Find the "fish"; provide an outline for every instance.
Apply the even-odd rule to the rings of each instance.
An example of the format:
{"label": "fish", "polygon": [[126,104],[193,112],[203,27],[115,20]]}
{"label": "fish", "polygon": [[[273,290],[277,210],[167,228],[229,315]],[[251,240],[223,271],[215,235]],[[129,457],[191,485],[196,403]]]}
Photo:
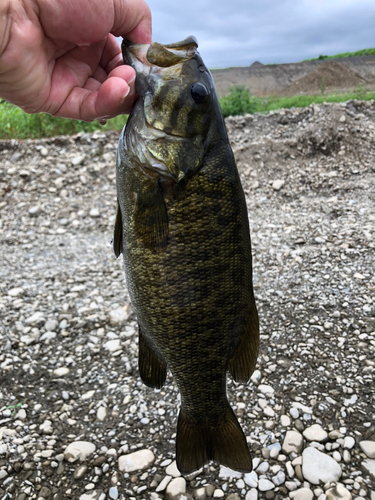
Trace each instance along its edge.
{"label": "fish", "polygon": [[259,341],[259,320],[253,291],[250,231],[246,202],[212,77],[199,54],[197,39],[192,36],[180,42],[169,44],[137,44],[124,40],[122,46],[124,61],[136,70],[135,88],[138,98],[119,139],[116,176],[118,202],[113,241],[115,256],[123,255],[126,282],[139,327],[139,351],[138,366],[141,379],[148,387],[160,389],[166,380],[167,370],[171,372],[181,394],[181,405],[177,423],[176,448],[177,467],[182,474],[188,474],[213,461],[238,471],[251,472],[252,460],[245,436],[227,398],[226,380],[228,370],[236,382],[248,382],[256,364]]}

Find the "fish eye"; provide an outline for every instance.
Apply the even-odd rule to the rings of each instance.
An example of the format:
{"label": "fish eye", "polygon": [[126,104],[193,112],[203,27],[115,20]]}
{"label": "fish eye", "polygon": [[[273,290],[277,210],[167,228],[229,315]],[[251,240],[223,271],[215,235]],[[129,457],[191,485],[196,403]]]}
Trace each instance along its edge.
{"label": "fish eye", "polygon": [[202,84],[198,82],[192,85],[190,91],[192,97],[197,104],[199,104],[203,102],[208,95],[208,91],[206,87]]}

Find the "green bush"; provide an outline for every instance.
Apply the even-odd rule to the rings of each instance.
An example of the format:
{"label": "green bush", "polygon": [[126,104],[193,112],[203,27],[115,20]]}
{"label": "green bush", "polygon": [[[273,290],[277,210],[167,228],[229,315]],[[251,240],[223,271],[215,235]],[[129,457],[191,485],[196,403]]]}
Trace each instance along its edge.
{"label": "green bush", "polygon": [[127,115],[122,115],[108,121],[105,126],[101,126],[97,121],[89,123],[81,121],[56,117],[43,113],[31,115],[27,114],[17,107],[4,101],[0,101],[0,139],[5,139],[16,138],[18,139],[51,137],[59,135],[72,135],[81,132],[93,132],[98,129],[109,130],[121,130],[127,119]]}
{"label": "green bush", "polygon": [[222,111],[224,117],[238,115],[242,115],[248,113],[253,113],[260,110],[261,105],[261,101],[258,97],[251,96],[249,90],[242,86],[236,86],[229,89],[229,94],[226,96],[220,99],[220,104]]}
{"label": "green bush", "polygon": [[304,61],[324,60],[329,59],[342,58],[351,57],[364,56],[371,55],[375,55],[375,48],[372,48],[368,49],[364,49],[353,52],[350,52],[342,53],[330,56],[326,55],[319,55],[319,57],[310,59],[305,59]]}

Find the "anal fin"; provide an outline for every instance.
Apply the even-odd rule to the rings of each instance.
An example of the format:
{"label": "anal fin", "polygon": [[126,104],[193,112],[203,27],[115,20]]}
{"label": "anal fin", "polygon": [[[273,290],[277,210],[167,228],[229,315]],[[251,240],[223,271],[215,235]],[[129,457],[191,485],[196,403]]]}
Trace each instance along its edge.
{"label": "anal fin", "polygon": [[221,420],[214,425],[197,425],[194,421],[190,420],[187,414],[182,408],[179,417],[178,422],[176,444],[176,454],[177,466],[181,473],[188,474],[203,467],[210,459],[234,470],[247,473],[252,471],[252,461],[245,437],[234,413],[229,404]]}
{"label": "anal fin", "polygon": [[236,382],[242,382],[246,383],[249,379],[255,368],[256,364],[259,344],[259,322],[258,315],[254,299],[253,299],[249,310],[241,326],[241,336],[239,344],[236,349],[228,364],[228,369]]}
{"label": "anal fin", "polygon": [[121,210],[118,202],[117,201],[117,206],[114,231],[113,243],[113,247],[116,258],[120,257],[119,256],[122,252],[122,219]]}
{"label": "anal fin", "polygon": [[139,325],[139,357],[138,361],[140,374],[142,380],[148,387],[160,389],[164,385],[167,373],[167,365],[152,348],[142,332]]}

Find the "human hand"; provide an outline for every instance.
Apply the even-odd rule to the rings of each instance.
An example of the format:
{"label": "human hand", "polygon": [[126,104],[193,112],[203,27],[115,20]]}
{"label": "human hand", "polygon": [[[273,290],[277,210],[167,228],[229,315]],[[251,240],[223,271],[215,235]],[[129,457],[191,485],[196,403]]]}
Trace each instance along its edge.
{"label": "human hand", "polygon": [[130,66],[124,65],[120,47],[115,36],[120,36],[137,43],[151,43],[151,14],[145,0],[0,0],[0,97],[20,107],[27,113],[45,112],[57,116],[88,121],[98,119],[103,123],[107,118],[130,112],[135,99],[135,72]]}

